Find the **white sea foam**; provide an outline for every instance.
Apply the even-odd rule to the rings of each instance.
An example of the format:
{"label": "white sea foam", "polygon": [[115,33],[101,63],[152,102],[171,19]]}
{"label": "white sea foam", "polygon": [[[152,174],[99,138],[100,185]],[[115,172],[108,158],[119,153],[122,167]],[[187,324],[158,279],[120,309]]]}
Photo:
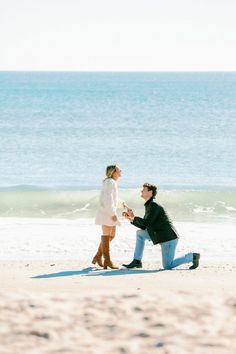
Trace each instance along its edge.
{"label": "white sea foam", "polygon": [[[41,260],[50,261],[71,259],[86,260],[90,263],[91,258],[96,250],[101,234],[100,227],[94,224],[94,219],[82,218],[77,220],[61,219],[15,218],[0,218],[0,260]],[[190,251],[196,251],[200,252],[205,260],[214,260],[227,262],[231,260],[235,260],[236,239],[235,234],[236,225],[231,223],[207,223],[185,222],[175,222],[175,226],[180,235],[177,256]],[[112,244],[112,256],[116,259],[123,261],[130,261],[133,256],[133,252],[135,244],[135,235],[137,228],[128,223],[126,220],[122,220],[121,225],[117,231],[117,236]],[[161,261],[160,247],[147,242],[144,255],[144,259]]]}

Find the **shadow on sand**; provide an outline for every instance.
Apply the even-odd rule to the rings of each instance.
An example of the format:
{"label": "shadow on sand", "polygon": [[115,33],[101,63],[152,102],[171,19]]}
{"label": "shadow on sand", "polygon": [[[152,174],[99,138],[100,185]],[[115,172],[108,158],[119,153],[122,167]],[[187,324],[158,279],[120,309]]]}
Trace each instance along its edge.
{"label": "shadow on sand", "polygon": [[30,278],[33,279],[40,279],[51,278],[60,277],[73,276],[77,275],[94,277],[95,276],[118,276],[136,274],[146,274],[159,273],[165,271],[178,272],[189,271],[189,269],[168,269],[170,270],[160,269],[149,270],[141,269],[132,269],[122,268],[114,270],[109,270],[111,269],[106,270],[99,268],[92,266],[94,267],[90,267],[84,268],[80,270],[65,271],[54,273],[45,274],[37,275]]}
{"label": "shadow on sand", "polygon": [[123,269],[113,270],[107,270],[94,273],[92,273],[84,275],[85,276],[118,276],[136,274],[145,274],[158,273],[164,271],[164,269],[149,270],[135,269],[131,269],[121,268]]}
{"label": "shadow on sand", "polygon": [[64,271],[55,273],[45,274],[37,275],[30,278],[35,279],[40,279],[47,278],[62,277],[78,275],[85,275],[95,271],[98,270],[97,268],[93,267],[88,267],[81,270]]}
{"label": "shadow on sand", "polygon": [[42,279],[60,277],[73,276],[77,275],[86,276],[118,276],[136,274],[143,274],[158,273],[164,271],[164,269],[149,270],[135,269],[129,269],[123,268],[116,270],[104,270],[100,268],[92,267],[88,267],[81,270],[64,271],[55,273],[43,274],[30,277],[33,279]]}

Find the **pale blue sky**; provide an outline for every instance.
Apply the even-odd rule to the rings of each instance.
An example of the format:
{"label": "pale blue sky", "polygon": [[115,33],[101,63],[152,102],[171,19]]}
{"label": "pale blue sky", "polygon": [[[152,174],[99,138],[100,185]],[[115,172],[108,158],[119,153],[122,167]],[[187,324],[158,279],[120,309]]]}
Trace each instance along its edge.
{"label": "pale blue sky", "polygon": [[236,71],[236,0],[0,0],[0,70],[41,70],[114,71]]}

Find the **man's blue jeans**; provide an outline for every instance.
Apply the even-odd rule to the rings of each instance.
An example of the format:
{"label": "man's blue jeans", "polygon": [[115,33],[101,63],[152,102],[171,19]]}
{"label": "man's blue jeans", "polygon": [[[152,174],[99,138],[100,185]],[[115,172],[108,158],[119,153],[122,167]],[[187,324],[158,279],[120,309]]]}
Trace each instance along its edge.
{"label": "man's blue jeans", "polygon": [[[175,259],[174,260],[176,247],[178,243],[178,239],[176,239],[169,241],[161,243],[160,243],[162,254],[162,260],[163,268],[166,269],[171,269],[176,267],[182,264],[189,263],[193,261],[193,253],[189,253],[179,258]],[[145,243],[146,240],[151,241],[150,237],[147,231],[148,230],[138,230],[136,233],[136,245],[134,255],[134,259],[141,260],[143,256],[143,254]]]}

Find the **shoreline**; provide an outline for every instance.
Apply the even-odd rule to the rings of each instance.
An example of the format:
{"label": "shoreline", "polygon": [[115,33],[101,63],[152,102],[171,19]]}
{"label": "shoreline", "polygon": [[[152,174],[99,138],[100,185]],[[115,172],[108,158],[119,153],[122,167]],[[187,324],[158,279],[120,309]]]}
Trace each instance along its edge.
{"label": "shoreline", "polygon": [[[29,219],[14,218],[8,219],[4,218],[0,218],[0,261],[25,260],[57,261],[69,261],[75,259],[82,261],[89,262],[96,250],[101,234],[100,227],[94,224],[94,219],[45,219],[27,218]],[[219,259],[224,262],[234,262],[235,258],[236,239],[235,236],[235,223],[229,222],[184,222],[174,221],[174,225],[180,237],[177,249],[176,256],[190,252],[200,252],[205,261],[213,261],[218,262]],[[137,228],[125,221],[117,229],[117,234],[112,243],[111,250],[112,259],[127,262],[132,260],[136,237]],[[161,255],[160,246],[155,246],[150,242],[146,242],[143,261],[157,261],[161,266]]]}

